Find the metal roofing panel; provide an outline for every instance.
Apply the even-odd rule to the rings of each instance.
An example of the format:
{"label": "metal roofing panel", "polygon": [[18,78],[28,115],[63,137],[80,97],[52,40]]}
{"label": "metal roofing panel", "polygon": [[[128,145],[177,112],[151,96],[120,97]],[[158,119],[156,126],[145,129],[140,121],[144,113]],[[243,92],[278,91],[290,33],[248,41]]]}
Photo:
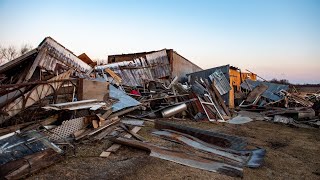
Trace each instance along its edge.
{"label": "metal roofing panel", "polygon": [[133,98],[129,96],[124,92],[116,88],[110,84],[109,85],[109,94],[111,98],[118,99],[119,101],[117,103],[113,104],[112,108],[113,112],[129,107],[136,106],[140,104],[140,102],[139,102]]}
{"label": "metal roofing panel", "polygon": [[171,70],[167,55],[165,50],[162,51],[156,52],[146,55],[146,59],[142,57],[134,59],[131,61],[126,61],[109,64],[96,67],[96,70],[104,71],[104,69],[109,68],[122,78],[123,82],[122,83],[129,86],[143,86],[144,79],[153,80],[171,75]]}
{"label": "metal roofing panel", "polygon": [[290,89],[289,88],[289,86],[287,85],[271,83],[269,82],[255,81],[248,79],[247,79],[241,84],[241,88],[243,88],[247,90],[251,90],[260,85],[260,84],[264,84],[268,86],[268,88],[262,95],[262,97],[264,97],[273,101],[278,101],[284,98],[279,93],[281,89],[286,90]]}
{"label": "metal roofing panel", "polygon": [[[76,68],[77,69],[88,74],[93,70],[92,67],[91,67],[80,59],[69,50],[64,47],[53,39],[49,37],[46,37],[40,44],[38,48],[38,49],[42,50],[46,48],[47,49],[46,54],[47,54],[45,58],[42,58],[40,64],[45,68],[49,68],[49,70],[50,70],[54,69],[56,64],[59,64],[56,62],[52,62],[54,61],[58,61],[70,67]],[[48,59],[48,55],[52,56],[52,59]]]}
{"label": "metal roofing panel", "polygon": [[209,77],[212,82],[214,82],[215,87],[216,87],[220,94],[221,95],[227,94],[231,89],[229,82],[226,78],[222,71],[219,69],[218,69],[213,73],[209,76]]}
{"label": "metal roofing panel", "polygon": [[[223,73],[228,81],[229,83],[229,65],[223,65],[225,66],[221,66],[208,69],[201,71],[196,72],[188,74],[187,75],[189,79],[190,77],[190,83],[192,83],[194,82],[196,78],[200,78],[207,79],[210,81],[211,81],[209,77],[209,76],[217,70],[220,69]],[[229,93],[222,95],[222,97],[226,104],[227,106],[229,103]]]}

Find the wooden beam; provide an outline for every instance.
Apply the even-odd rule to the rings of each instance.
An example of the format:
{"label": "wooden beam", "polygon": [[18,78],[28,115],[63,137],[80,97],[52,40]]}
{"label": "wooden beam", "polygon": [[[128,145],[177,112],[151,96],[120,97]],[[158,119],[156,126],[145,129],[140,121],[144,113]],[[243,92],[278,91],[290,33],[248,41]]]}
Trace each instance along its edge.
{"label": "wooden beam", "polygon": [[105,71],[106,72],[114,79],[120,84],[121,84],[122,80],[116,73],[109,68],[106,68]]}
{"label": "wooden beam", "polygon": [[212,83],[211,86],[213,90],[213,91],[215,94],[219,102],[226,113],[227,115],[231,117],[231,114],[224,101],[221,96],[219,92],[214,85],[214,83]]}
{"label": "wooden beam", "polygon": [[[112,143],[112,147],[111,145],[107,150],[102,152],[100,155],[100,157],[106,157],[110,156],[112,152],[116,152],[119,148],[120,150],[121,145],[119,144],[114,143],[113,145]],[[131,128],[131,132],[136,133],[142,128],[138,126],[135,126],[132,130]],[[127,133],[123,136],[126,138],[131,138],[132,136],[132,134]]]}

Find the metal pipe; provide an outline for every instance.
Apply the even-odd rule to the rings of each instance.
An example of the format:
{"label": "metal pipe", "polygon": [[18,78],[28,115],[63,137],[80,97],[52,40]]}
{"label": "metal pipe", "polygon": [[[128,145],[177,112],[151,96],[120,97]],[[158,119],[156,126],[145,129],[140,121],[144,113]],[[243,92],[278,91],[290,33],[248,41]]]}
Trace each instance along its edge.
{"label": "metal pipe", "polygon": [[165,118],[169,117],[174,116],[174,115],[184,111],[187,110],[187,105],[184,103],[173,107],[168,108],[162,111],[161,112],[162,116]]}

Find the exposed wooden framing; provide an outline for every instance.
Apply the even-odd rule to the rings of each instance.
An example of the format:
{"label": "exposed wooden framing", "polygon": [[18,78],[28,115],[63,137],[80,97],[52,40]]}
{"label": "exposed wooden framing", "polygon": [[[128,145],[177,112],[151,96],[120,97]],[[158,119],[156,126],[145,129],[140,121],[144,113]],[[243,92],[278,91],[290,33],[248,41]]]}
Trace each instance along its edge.
{"label": "exposed wooden framing", "polygon": [[217,99],[225,112],[226,112],[227,115],[231,117],[231,114],[225,103],[220,94],[212,82],[211,86],[213,90],[213,91],[215,94],[217,98]]}
{"label": "exposed wooden framing", "polygon": [[38,66],[38,65],[42,59],[46,54],[46,49],[41,49],[39,53],[34,61],[27,74],[25,77],[21,77],[24,79],[19,79],[18,83],[23,82],[27,82],[32,76],[35,70]]}
{"label": "exposed wooden framing", "polygon": [[[17,114],[26,108],[32,105],[47,96],[54,93],[57,89],[59,89],[63,83],[61,82],[57,82],[55,83],[41,84],[35,87],[30,91],[26,93],[12,102],[3,107],[2,110],[8,114],[8,116],[0,116],[0,124],[1,124],[13,116]],[[61,79],[68,79],[72,71],[73,70],[70,70],[66,72],[55,77],[49,80],[53,81]]]}

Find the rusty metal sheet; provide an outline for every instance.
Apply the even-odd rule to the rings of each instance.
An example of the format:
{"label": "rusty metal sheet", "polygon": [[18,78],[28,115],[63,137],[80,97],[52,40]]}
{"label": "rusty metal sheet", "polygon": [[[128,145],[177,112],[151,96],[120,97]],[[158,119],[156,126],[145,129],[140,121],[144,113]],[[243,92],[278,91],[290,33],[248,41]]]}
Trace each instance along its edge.
{"label": "rusty metal sheet", "polygon": [[166,51],[167,50],[161,50],[163,51],[159,51],[152,53],[146,55],[146,58],[149,65],[152,66],[151,71],[153,75],[153,77],[158,78],[169,76],[171,73],[171,69]]}
{"label": "rusty metal sheet", "polygon": [[254,168],[260,167],[262,165],[265,154],[265,150],[263,149],[259,149],[240,151],[230,150],[217,147],[207,143],[187,134],[181,133],[175,131],[169,130],[164,130],[162,131],[156,131],[152,133],[156,135],[162,137],[171,141],[174,141],[182,144],[187,145],[195,149],[203,151],[209,153],[213,154],[214,156],[218,156],[223,159],[224,162],[233,164],[236,163],[242,167],[245,166],[249,167]]}
{"label": "rusty metal sheet", "polygon": [[156,157],[162,159],[170,161],[187,166],[196,168],[213,172],[217,172],[223,174],[224,174],[235,177],[242,177],[243,175],[243,169],[234,165],[230,165],[225,163],[216,161],[212,159],[201,157],[195,154],[185,152],[181,151],[173,150],[167,148],[161,147],[145,142],[138,141],[125,138],[118,138],[114,139],[111,139],[113,142],[145,150],[150,152],[150,156]]}
{"label": "rusty metal sheet", "polygon": [[151,133],[153,134],[161,137],[165,137],[163,138],[173,140],[175,141],[192,147],[196,149],[204,151],[215,154],[228,159],[236,161],[242,164],[244,164],[247,158],[225,151],[220,148],[215,147],[196,138],[192,136],[182,133],[177,132],[170,130],[164,130],[160,131],[155,131]]}
{"label": "rusty metal sheet", "polygon": [[173,123],[174,122],[162,121],[158,120],[156,121],[155,122],[155,128],[160,130],[163,129],[168,129],[176,131],[193,136],[207,143],[220,147],[232,150],[244,150],[247,144],[245,140],[244,139],[239,137],[221,133],[213,131],[212,129],[211,131],[190,127],[181,125]]}

